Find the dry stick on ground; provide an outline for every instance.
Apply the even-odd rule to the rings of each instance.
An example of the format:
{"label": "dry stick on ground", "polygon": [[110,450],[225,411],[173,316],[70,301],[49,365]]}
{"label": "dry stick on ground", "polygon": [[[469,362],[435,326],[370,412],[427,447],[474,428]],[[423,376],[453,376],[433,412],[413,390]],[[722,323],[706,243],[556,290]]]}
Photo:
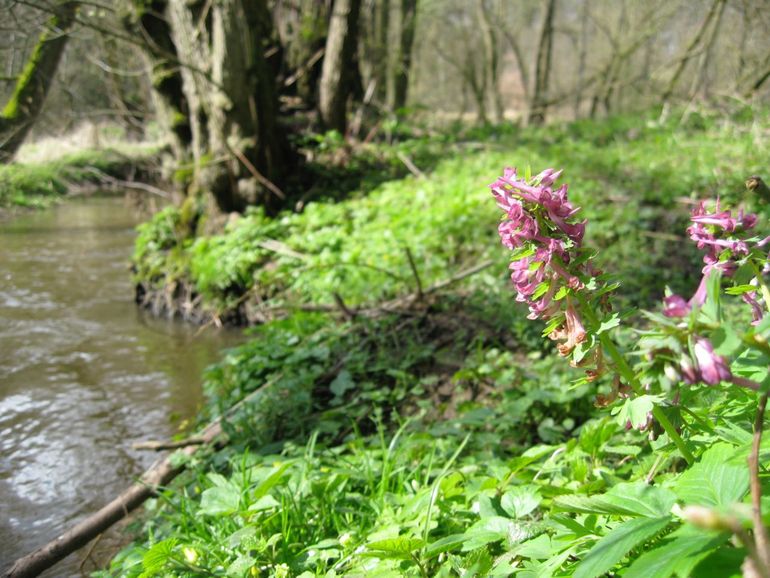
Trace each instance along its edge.
{"label": "dry stick on ground", "polygon": [[[159,488],[166,485],[183,470],[185,466],[174,466],[169,455],[155,462],[130,488],[92,515],[74,526],[52,541],[18,560],[2,574],[4,578],[33,578],[85,545],[158,492]],[[280,379],[280,375],[266,383],[233,406],[226,414],[209,424],[198,436],[207,443],[213,443],[223,433],[222,426],[223,419],[230,416],[237,410]],[[185,446],[181,451],[186,456],[191,456],[199,449],[199,445]]]}
{"label": "dry stick on ground", "polygon": [[754,426],[754,433],[751,453],[748,460],[749,465],[754,531],[754,537],[756,545],[758,560],[763,566],[762,572],[765,576],[770,570],[770,541],[767,530],[762,519],[761,504],[761,483],[759,477],[759,458],[763,429],[764,417],[768,399],[768,394],[763,394],[759,401]]}
{"label": "dry stick on ground", "polygon": [[425,178],[425,174],[420,170],[408,156],[400,151],[398,151],[396,155],[413,175],[419,179]]}

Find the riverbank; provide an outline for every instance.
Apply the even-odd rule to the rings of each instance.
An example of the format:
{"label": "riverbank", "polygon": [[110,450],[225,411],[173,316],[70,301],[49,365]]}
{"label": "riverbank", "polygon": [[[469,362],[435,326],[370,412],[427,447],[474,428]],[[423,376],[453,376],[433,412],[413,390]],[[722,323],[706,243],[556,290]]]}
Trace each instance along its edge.
{"label": "riverbank", "polygon": [[[610,415],[596,394],[610,394],[611,383],[589,383],[559,357],[514,300],[507,282],[507,257],[495,238],[498,213],[486,187],[509,164],[538,169],[566,165],[571,199],[588,219],[587,244],[600,247],[599,264],[620,278],[622,303],[655,307],[667,284],[684,294],[692,293],[701,264],[684,239],[691,201],[701,197],[745,198],[743,181],[749,174],[763,174],[768,154],[768,118],[740,122],[715,116],[668,123],[629,118],[528,131],[478,132],[451,138],[456,149],[426,174],[393,180],[335,202],[316,202],[271,220],[256,211],[232,222],[222,234],[192,239],[184,235],[183,214],[170,207],[141,228],[135,255],[138,281],[175,304],[177,287],[187,287],[186,302],[213,321],[235,310],[259,323],[249,342],[231,351],[204,375],[207,403],[199,419],[206,423],[256,391],[255,400],[226,420],[227,447],[219,451],[207,449],[186,461],[188,471],[150,505],[138,539],[97,576],[194,576],[339,577],[573,575],[599,537],[607,537],[629,510],[613,509],[606,492],[648,479],[663,486],[681,471],[679,455],[664,435],[648,444],[645,434],[626,428],[627,414]],[[704,429],[694,443],[700,451],[720,442],[739,444],[741,440]],[[626,565],[629,548],[602,559],[608,570]],[[706,576],[716,561],[699,558],[691,562]],[[709,407],[693,404],[685,409],[707,419]],[[684,420],[684,411],[668,406],[671,420]],[[636,334],[622,333],[620,342],[638,339]]]}
{"label": "riverbank", "polygon": [[156,165],[157,147],[147,145],[147,147],[93,149],[70,153],[51,160],[40,160],[32,162],[16,162],[6,165],[0,165],[0,214],[21,210],[47,207],[59,201],[68,194],[84,193],[108,189],[124,183],[151,183],[157,181],[158,177]]}
{"label": "riverbank", "polygon": [[[699,268],[697,251],[686,246],[678,257],[669,249],[682,238],[670,232],[684,229],[694,197],[721,195],[731,201],[742,197],[745,177],[765,171],[768,138],[766,117],[735,120],[705,113],[661,122],[651,117],[625,117],[597,123],[582,122],[539,129],[504,128],[463,130],[445,135],[409,139],[386,148],[392,160],[409,155],[422,172],[360,187],[342,195],[331,180],[327,193],[297,212],[287,211],[272,220],[257,209],[231,220],[220,234],[193,236],[189,223],[195,221],[195,207],[168,208],[140,227],[134,258],[137,301],[157,314],[178,315],[193,321],[253,325],[284,316],[297,307],[337,308],[339,298],[350,308],[370,308],[416,289],[411,257],[425,288],[484,260],[494,259],[500,271],[506,258],[494,249],[496,215],[488,210],[488,185],[506,166],[563,167],[573,196],[591,223],[589,241],[603,251],[604,265],[626,279],[622,293],[630,304],[647,306],[659,299],[666,284],[680,292]],[[489,276],[481,276],[481,286],[489,285]]]}

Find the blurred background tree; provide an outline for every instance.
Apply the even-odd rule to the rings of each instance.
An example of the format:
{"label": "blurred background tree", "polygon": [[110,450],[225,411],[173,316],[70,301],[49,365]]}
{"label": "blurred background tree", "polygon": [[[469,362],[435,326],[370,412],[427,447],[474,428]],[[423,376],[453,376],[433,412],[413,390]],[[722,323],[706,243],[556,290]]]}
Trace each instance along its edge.
{"label": "blurred background tree", "polygon": [[111,131],[126,139],[158,140],[164,147],[164,174],[178,189],[212,212],[240,211],[256,203],[274,211],[287,201],[287,189],[303,177],[302,137],[313,131],[336,130],[348,143],[375,138],[405,119],[424,127],[452,123],[533,123],[607,115],[659,106],[738,105],[767,101],[770,83],[770,0],[473,0],[128,0],[79,2],[60,0],[0,0],[2,35],[0,41],[1,159],[9,162],[24,139],[84,131],[93,147]]}

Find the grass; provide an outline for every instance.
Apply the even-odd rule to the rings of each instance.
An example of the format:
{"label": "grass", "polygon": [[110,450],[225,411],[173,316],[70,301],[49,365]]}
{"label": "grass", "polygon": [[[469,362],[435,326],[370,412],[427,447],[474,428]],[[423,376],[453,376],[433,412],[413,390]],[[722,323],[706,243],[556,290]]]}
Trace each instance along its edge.
{"label": "grass", "polygon": [[[669,510],[674,501],[697,504],[699,487],[732,495],[743,487],[755,397],[739,388],[694,386],[686,392],[686,409],[666,405],[669,419],[680,425],[688,416],[692,452],[705,458],[685,475],[668,436],[626,428],[627,415],[594,407],[611,383],[586,384],[541,340],[540,331],[514,304],[505,279],[506,259],[496,240],[497,213],[485,187],[506,165],[566,167],[572,199],[589,219],[588,242],[600,248],[599,262],[621,279],[623,304],[654,307],[666,284],[689,295],[700,267],[683,234],[692,200],[715,194],[740,199],[744,177],[762,172],[767,153],[767,117],[736,121],[703,114],[676,125],[632,117],[524,131],[508,127],[441,137],[448,154],[425,178],[408,177],[384,182],[350,196],[336,195],[271,220],[254,211],[216,235],[191,239],[184,230],[185,213],[169,207],[140,229],[135,257],[139,280],[160,290],[172,282],[192,283],[208,310],[219,313],[238,307],[332,303],[335,292],[351,307],[414,291],[415,283],[404,248],[412,250],[424,286],[489,258],[496,266],[404,314],[391,313],[340,324],[324,314],[295,312],[251,329],[253,338],[207,371],[205,387],[209,402],[202,420],[218,415],[257,389],[260,397],[226,422],[229,446],[191,458],[186,473],[149,506],[135,541],[95,576],[352,577],[597,576],[616,571],[645,576],[640,563],[681,543],[697,548],[684,565],[656,575],[733,576],[746,554],[718,531],[700,528],[695,536]],[[644,535],[625,549],[601,550],[630,527],[644,529]],[[665,558],[678,565],[683,558],[672,554]],[[706,469],[718,463],[718,476]]]}
{"label": "grass", "polygon": [[98,184],[104,174],[121,179],[126,177],[153,152],[147,148],[127,154],[113,149],[83,150],[45,161],[0,165],[0,209],[15,207],[42,208],[58,201],[73,185]]}

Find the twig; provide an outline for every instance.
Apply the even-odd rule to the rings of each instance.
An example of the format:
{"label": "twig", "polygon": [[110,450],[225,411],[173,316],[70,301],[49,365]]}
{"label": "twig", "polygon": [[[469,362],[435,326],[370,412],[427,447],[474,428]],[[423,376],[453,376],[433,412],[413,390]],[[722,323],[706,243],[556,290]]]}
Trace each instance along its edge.
{"label": "twig", "polygon": [[82,571],[86,563],[90,558],[92,553],[96,546],[101,540],[104,534],[102,532],[92,543],[89,548],[78,569]]}
{"label": "twig", "polygon": [[412,174],[416,177],[421,179],[425,178],[425,174],[416,166],[408,156],[400,151],[398,151],[397,156]]}
{"label": "twig", "polygon": [[258,246],[266,250],[271,251],[284,256],[301,260],[306,260],[310,257],[306,255],[293,250],[287,245],[279,241],[272,239],[267,239],[258,243]]}
{"label": "twig", "polygon": [[768,393],[761,395],[758,406],[754,424],[754,433],[751,453],[748,459],[749,466],[753,521],[754,525],[754,536],[758,557],[763,566],[762,572],[766,577],[770,568],[770,541],[767,530],[762,520],[761,503],[761,483],[759,477],[759,458],[763,429],[764,417],[768,399]]}
{"label": "twig", "polygon": [[207,443],[207,440],[201,437],[192,437],[177,441],[151,441],[137,442],[132,444],[132,449],[137,450],[146,450],[159,451],[177,449],[193,445],[201,445]]}
{"label": "twig", "polygon": [[417,292],[417,299],[421,301],[423,300],[424,296],[421,280],[414,260],[413,255],[409,247],[405,247],[405,251],[415,280]]}
{"label": "twig", "polygon": [[308,72],[322,57],[325,51],[325,47],[322,47],[312,55],[312,57],[300,68],[292,75],[286,78],[284,82],[284,87],[289,87]]}
{"label": "twig", "polygon": [[283,200],[286,198],[285,193],[276,185],[266,177],[259,172],[256,168],[241,151],[233,148],[228,145],[228,149],[240,160],[251,174],[264,186],[279,198]]}
{"label": "twig", "polygon": [[168,199],[169,195],[166,191],[145,183],[120,180],[93,167],[89,166],[84,169],[97,175],[102,180],[104,184],[109,184],[113,186],[140,190]]}
{"label": "twig", "polygon": [[337,306],[337,308],[341,311],[344,318],[349,321],[353,321],[356,317],[356,313],[347,307],[339,293],[333,292],[333,297]]}

